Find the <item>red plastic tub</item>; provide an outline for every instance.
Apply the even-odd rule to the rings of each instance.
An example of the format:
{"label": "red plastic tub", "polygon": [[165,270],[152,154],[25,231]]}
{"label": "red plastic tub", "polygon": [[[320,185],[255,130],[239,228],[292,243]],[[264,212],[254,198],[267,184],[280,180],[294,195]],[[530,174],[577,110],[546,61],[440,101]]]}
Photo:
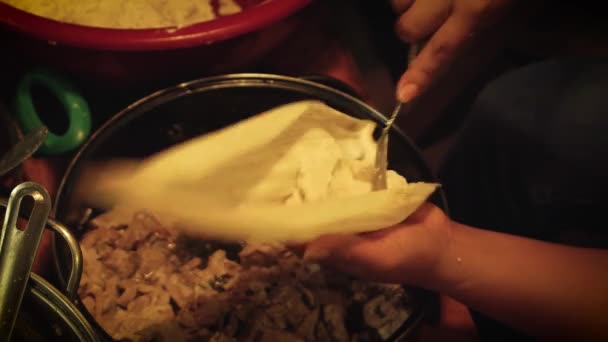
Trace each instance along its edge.
{"label": "red plastic tub", "polygon": [[8,51],[14,52],[22,64],[35,65],[43,64],[86,79],[122,85],[151,80],[176,79],[183,75],[192,78],[203,75],[227,72],[245,67],[258,60],[285,40],[303,21],[294,14],[310,4],[313,0],[240,0],[244,10],[237,14],[228,16],[178,29],[173,28],[151,29],[107,29],[68,24],[40,17],[0,3],[0,24],[3,28]]}

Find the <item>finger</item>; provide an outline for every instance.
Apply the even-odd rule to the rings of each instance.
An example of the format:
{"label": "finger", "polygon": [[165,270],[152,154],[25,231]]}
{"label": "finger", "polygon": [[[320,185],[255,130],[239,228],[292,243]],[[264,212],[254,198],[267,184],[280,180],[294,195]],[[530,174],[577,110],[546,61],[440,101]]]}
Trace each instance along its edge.
{"label": "finger", "polygon": [[306,249],[306,244],[301,242],[296,242],[286,241],[285,244],[286,248],[296,255],[301,257],[303,256]]}
{"label": "finger", "polygon": [[448,67],[458,53],[464,48],[464,44],[468,41],[474,30],[475,24],[474,22],[463,16],[454,15],[449,17],[446,21],[432,37],[408,68],[400,80],[397,87],[397,97],[401,102],[406,102],[411,100],[421,92],[427,89],[430,84],[434,81],[441,71]]}
{"label": "finger", "polygon": [[398,282],[402,276],[396,271],[400,268],[397,266],[399,258],[396,257],[404,252],[399,243],[399,236],[388,236],[373,238],[369,236],[351,235],[333,235],[331,236],[324,236],[309,244],[304,254],[305,260],[320,262],[331,266],[343,272],[370,279],[380,281],[393,281]]}
{"label": "finger", "polygon": [[325,235],[311,242],[306,246],[304,254],[304,259],[312,261],[325,261],[329,259],[340,259],[340,255],[342,254],[341,249],[360,243],[361,237],[354,235]]}
{"label": "finger", "polygon": [[414,2],[411,6],[398,20],[396,26],[396,32],[401,39],[407,42],[413,43],[418,42],[436,32],[446,20],[450,14],[451,6],[451,2],[443,0],[420,0]]}
{"label": "finger", "polygon": [[431,202],[425,202],[415,211],[406,219],[405,223],[418,223],[427,221],[429,217],[436,217],[439,213],[443,217],[444,215],[442,210]]}
{"label": "finger", "polygon": [[411,7],[415,0],[392,0],[391,3],[393,10],[397,13],[402,13],[406,11]]}

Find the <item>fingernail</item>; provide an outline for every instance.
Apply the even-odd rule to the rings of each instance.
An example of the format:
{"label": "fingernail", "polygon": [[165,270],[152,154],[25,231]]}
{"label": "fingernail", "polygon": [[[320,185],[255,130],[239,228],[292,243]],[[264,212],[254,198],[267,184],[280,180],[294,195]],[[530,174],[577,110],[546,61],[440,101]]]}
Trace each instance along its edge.
{"label": "fingernail", "polygon": [[316,249],[312,248],[314,249],[307,249],[304,253],[303,259],[307,261],[317,262],[320,261],[327,259],[330,255],[329,251],[324,249]]}
{"label": "fingernail", "polygon": [[402,102],[405,102],[409,101],[415,97],[418,90],[418,86],[414,84],[410,83],[399,87],[397,95],[399,100]]}

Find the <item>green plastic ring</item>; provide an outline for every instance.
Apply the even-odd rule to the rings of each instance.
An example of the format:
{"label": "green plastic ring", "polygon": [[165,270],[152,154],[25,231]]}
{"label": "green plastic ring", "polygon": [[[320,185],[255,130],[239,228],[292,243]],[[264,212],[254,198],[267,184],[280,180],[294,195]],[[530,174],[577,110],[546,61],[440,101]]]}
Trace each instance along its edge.
{"label": "green plastic ring", "polygon": [[59,135],[49,132],[48,136],[38,151],[39,154],[61,154],[75,149],[81,145],[89,136],[91,129],[91,116],[89,107],[86,101],[67,80],[56,74],[50,71],[44,70],[36,70],[25,75],[18,84],[15,105],[16,118],[21,128],[26,134],[36,128],[44,125],[34,106],[31,89],[32,85],[37,84],[45,86],[53,93],[63,106],[68,116],[68,129],[63,135]]}

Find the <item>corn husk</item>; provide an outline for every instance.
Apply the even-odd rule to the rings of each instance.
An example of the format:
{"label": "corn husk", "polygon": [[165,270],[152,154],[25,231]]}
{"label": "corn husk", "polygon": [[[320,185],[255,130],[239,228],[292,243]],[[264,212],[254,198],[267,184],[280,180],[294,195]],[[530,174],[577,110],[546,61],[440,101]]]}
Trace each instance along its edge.
{"label": "corn husk", "polygon": [[98,207],[108,208],[115,207],[152,210],[190,234],[203,238],[264,242],[271,241],[307,241],[326,234],[349,234],[373,231],[400,223],[416,210],[435,190],[439,184],[418,182],[410,183],[402,176],[391,170],[387,172],[388,189],[372,192],[376,144],[372,135],[375,125],[372,121],[353,118],[317,101],[302,101],[281,106],[257,115],[221,130],[199,137],[170,148],[142,161],[122,160],[95,167],[86,172],[81,185],[83,200]]}

